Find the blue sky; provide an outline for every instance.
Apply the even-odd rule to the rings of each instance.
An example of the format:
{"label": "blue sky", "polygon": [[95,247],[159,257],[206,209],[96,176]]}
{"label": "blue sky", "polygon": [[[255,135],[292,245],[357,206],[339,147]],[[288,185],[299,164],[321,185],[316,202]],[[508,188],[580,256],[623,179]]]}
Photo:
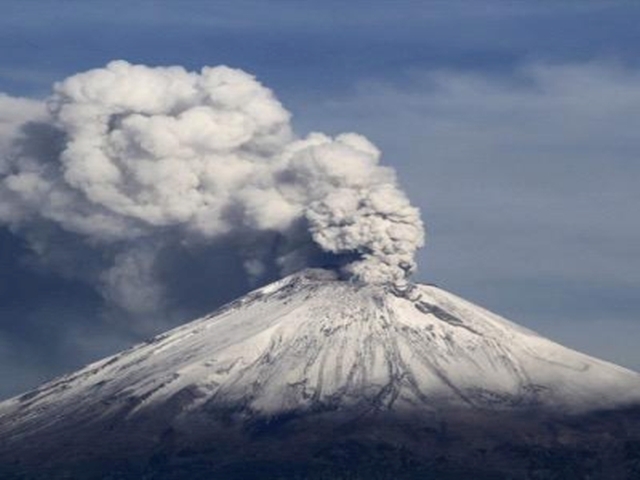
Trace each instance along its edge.
{"label": "blue sky", "polygon": [[[422,209],[429,240],[420,255],[419,281],[433,282],[576,349],[640,370],[640,318],[640,232],[639,211],[640,95],[640,7],[636,2],[488,1],[409,2],[255,1],[218,2],[18,1],[4,1],[0,31],[0,93],[45,99],[53,82],[116,59],[151,65],[182,65],[190,69],[223,64],[248,70],[274,91],[294,116],[293,125],[299,133],[356,131],[366,135],[383,150],[383,161],[395,168],[413,203]],[[86,285],[32,263],[22,238],[0,227],[0,398],[131,344],[161,325],[140,327],[105,314],[99,295]],[[205,311],[223,300],[200,298],[192,311]],[[213,274],[202,271],[194,278],[212,281]],[[214,258],[208,268],[221,268]]]}

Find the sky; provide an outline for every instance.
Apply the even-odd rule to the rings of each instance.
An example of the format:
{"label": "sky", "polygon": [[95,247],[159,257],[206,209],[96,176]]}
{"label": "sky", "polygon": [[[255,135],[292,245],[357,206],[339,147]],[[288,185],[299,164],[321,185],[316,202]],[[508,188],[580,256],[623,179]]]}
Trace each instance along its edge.
{"label": "sky", "polygon": [[[197,72],[204,66],[224,65],[248,71],[273,92],[291,114],[296,134],[356,132],[364,135],[382,151],[382,163],[395,168],[400,184],[426,223],[426,246],[418,252],[415,280],[438,285],[566,345],[635,370],[640,370],[640,294],[640,188],[640,54],[640,6],[635,2],[504,1],[390,2],[237,1],[233,2],[4,1],[0,25],[0,90],[4,96],[43,100],[50,96],[53,84],[79,72],[102,67],[114,59],[151,66],[178,65]],[[66,244],[54,260],[43,262],[24,232],[0,224],[0,398],[8,397],[200,315],[257,286],[240,273],[239,260],[224,247],[165,253],[160,267],[172,298],[166,314],[140,315],[118,308],[81,274],[101,261],[98,251],[72,238],[52,234],[48,241]],[[0,101],[0,131],[24,112]]]}

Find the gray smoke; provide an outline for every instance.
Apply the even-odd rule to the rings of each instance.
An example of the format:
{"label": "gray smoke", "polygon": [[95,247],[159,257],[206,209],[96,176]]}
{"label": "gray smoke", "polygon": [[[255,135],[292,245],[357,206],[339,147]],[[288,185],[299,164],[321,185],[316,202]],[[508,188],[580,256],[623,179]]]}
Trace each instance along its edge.
{"label": "gray smoke", "polygon": [[98,285],[104,298],[132,312],[149,312],[161,307],[168,287],[158,280],[158,260],[167,250],[192,248],[206,253],[206,245],[231,246],[242,259],[248,275],[258,278],[274,267],[282,274],[318,264],[332,265],[346,278],[368,283],[401,282],[415,269],[415,251],[423,245],[423,229],[419,213],[398,187],[393,169],[379,165],[380,151],[364,137],[350,132],[333,138],[317,132],[299,139],[291,132],[290,115],[269,90],[245,72],[223,66],[203,68],[198,74],[179,67],[148,67],[115,60],[104,67],[75,75],[55,85],[46,103],[0,96],[0,222],[28,240],[41,260],[68,269],[75,248],[99,252],[100,262],[72,267],[70,273]]}

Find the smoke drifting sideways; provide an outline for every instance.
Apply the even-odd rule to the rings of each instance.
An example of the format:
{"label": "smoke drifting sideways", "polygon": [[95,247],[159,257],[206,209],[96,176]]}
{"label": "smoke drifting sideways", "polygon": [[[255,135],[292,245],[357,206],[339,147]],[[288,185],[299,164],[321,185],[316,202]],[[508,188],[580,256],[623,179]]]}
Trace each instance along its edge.
{"label": "smoke drifting sideways", "polygon": [[204,256],[214,248],[235,253],[247,277],[257,282],[271,274],[284,275],[309,266],[332,266],[345,278],[367,283],[402,282],[415,270],[415,252],[423,245],[424,233],[419,213],[399,187],[393,169],[379,164],[380,151],[363,136],[348,132],[333,138],[318,132],[299,139],[293,133],[289,114],[271,92],[246,72],[222,66],[206,67],[196,74],[179,67],[151,67],[114,60],[105,67],[77,74],[55,84],[51,96],[43,102],[0,95],[0,224],[26,240],[38,264],[91,283],[109,303],[135,315],[159,311],[176,286],[166,279],[167,252],[173,252],[173,266],[190,252],[190,269],[212,264]]}

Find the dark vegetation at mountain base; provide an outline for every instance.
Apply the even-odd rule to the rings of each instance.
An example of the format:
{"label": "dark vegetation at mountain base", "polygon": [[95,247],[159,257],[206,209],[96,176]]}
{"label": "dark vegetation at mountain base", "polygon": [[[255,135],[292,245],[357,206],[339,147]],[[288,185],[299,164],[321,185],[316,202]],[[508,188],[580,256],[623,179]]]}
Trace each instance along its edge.
{"label": "dark vegetation at mountain base", "polygon": [[150,424],[138,423],[109,430],[107,425],[92,438],[84,436],[44,439],[14,443],[12,448],[0,447],[0,480],[251,480],[341,480],[361,479],[486,480],[634,480],[640,478],[640,408],[569,417],[555,417],[531,414],[484,413],[440,415],[431,419],[390,417],[380,413],[338,418],[334,415],[289,415],[277,418],[245,418],[240,423],[227,416],[199,424],[183,425],[184,429],[157,430]]}

